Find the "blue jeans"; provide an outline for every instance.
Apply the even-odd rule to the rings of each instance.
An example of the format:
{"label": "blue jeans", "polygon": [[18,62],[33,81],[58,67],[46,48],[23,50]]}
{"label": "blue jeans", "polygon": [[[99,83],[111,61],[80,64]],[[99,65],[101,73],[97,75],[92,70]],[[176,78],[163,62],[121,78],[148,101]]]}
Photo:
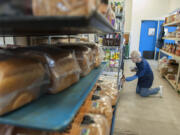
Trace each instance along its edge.
{"label": "blue jeans", "polygon": [[139,88],[137,85],[136,92],[137,94],[141,94],[139,95],[143,97],[148,97],[148,96],[157,94],[159,92],[160,88],[148,89],[150,88]]}

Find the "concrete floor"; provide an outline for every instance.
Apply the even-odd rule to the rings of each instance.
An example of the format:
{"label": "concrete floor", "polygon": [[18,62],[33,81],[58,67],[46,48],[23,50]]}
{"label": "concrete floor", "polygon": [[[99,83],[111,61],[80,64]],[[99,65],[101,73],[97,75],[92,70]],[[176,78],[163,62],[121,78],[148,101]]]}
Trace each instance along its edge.
{"label": "concrete floor", "polygon": [[[161,78],[158,71],[157,70],[157,63],[154,61],[149,61],[150,64],[154,72],[155,79],[154,82],[153,87],[160,86],[158,85],[163,85],[164,89],[163,90],[163,97],[162,99],[158,97],[159,96],[153,97],[143,98],[138,95],[136,95],[135,90],[137,82],[137,81],[130,82],[125,84],[122,92],[121,93],[120,99],[116,115],[116,121],[114,135],[180,135],[180,96],[178,96],[177,92],[175,92],[166,80]],[[129,67],[133,66],[131,60],[130,62],[129,60],[125,62],[125,75],[128,76],[133,74],[131,73],[130,72]]]}

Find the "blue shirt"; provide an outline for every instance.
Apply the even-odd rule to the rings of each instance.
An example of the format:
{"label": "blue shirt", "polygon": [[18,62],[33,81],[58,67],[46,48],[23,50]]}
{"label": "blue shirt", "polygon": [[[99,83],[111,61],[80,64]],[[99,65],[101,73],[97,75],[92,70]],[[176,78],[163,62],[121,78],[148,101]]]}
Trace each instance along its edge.
{"label": "blue shirt", "polygon": [[136,63],[137,68],[138,70],[136,74],[137,77],[138,75],[138,84],[136,84],[140,87],[138,88],[149,88],[151,87],[153,83],[154,77],[152,70],[148,62],[144,59],[141,59],[143,60],[139,63]]}

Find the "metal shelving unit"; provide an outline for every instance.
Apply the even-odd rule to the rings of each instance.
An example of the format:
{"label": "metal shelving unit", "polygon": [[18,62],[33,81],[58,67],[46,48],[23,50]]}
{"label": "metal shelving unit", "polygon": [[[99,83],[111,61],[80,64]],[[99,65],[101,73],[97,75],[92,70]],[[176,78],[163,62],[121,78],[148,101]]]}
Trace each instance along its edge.
{"label": "metal shelving unit", "polygon": [[1,16],[0,19],[0,36],[33,36],[62,35],[72,35],[79,34],[84,33],[82,34],[89,33],[111,33],[115,31],[113,27],[107,20],[104,16],[97,12],[93,12],[90,16],[84,17],[86,16],[57,16],[54,17],[50,16],[45,17],[29,16]]}
{"label": "metal shelving unit", "polygon": [[180,91],[179,83],[180,69],[180,56],[176,56],[175,54],[170,53],[163,50],[160,50],[159,52],[159,56],[158,61],[159,61],[161,53],[165,54],[172,57],[172,59],[175,59],[179,64],[179,66],[176,80],[171,80],[167,78],[169,77],[165,76],[165,78],[169,83],[176,91]]}
{"label": "metal shelving unit", "polygon": [[[80,81],[69,88],[58,94],[54,95],[45,95],[33,102],[15,111],[1,117],[0,118],[0,124],[6,124],[28,128],[43,130],[48,131],[62,131],[66,130],[72,121],[89,94],[92,90],[105,66],[105,62],[98,68],[93,70],[90,74],[85,77],[80,79]],[[50,43],[52,37],[58,37],[58,35],[70,35],[83,34],[96,33],[101,34],[110,33],[114,33],[115,31],[114,27],[112,26],[104,16],[97,12],[93,12],[90,16],[63,16],[55,17],[49,16],[45,17],[29,16],[0,16],[0,36],[13,36],[42,37],[47,37]],[[111,134],[113,133],[115,115],[115,111],[114,113]]]}
{"label": "metal shelving unit", "polygon": [[91,91],[96,83],[101,73],[101,72],[104,68],[105,64],[102,64],[99,68],[95,69],[87,76],[83,78],[76,84],[62,92],[58,94],[52,95],[46,95],[37,100],[32,103],[2,117],[0,117],[0,123],[2,124],[6,124],[23,127],[36,129],[48,131],[64,131],[69,125],[73,120],[75,116]]}
{"label": "metal shelving unit", "polygon": [[179,25],[180,25],[180,21],[174,21],[176,22],[168,23],[163,25],[164,27],[167,26],[175,27]]}
{"label": "metal shelving unit", "polygon": [[172,37],[163,37],[164,40],[169,40],[180,41],[180,38]]}
{"label": "metal shelving unit", "polygon": [[121,36],[121,43],[120,41],[119,46],[105,46],[102,48],[107,48],[112,49],[110,48],[114,49],[118,49],[119,51],[119,55],[118,66],[116,67],[112,67],[110,66],[106,68],[106,72],[103,73],[106,75],[117,77],[117,81],[118,89],[121,90],[122,86],[121,77],[122,79],[123,71],[124,62],[123,59],[124,59],[123,56],[123,51],[124,47],[123,43],[124,39],[123,34],[124,36],[124,30],[125,14],[125,9],[124,11],[125,5],[124,7],[125,3],[126,0],[122,0],[121,2],[123,3],[123,9],[122,13],[120,13],[116,14],[116,19],[119,19],[121,21],[120,28],[121,29],[115,30],[114,34],[117,33],[119,33]]}
{"label": "metal shelving unit", "polygon": [[[178,70],[177,77],[176,75],[176,80],[171,80],[167,78],[169,77],[165,76],[165,78],[174,89],[178,92],[180,91],[179,83],[180,71],[180,56],[178,56],[174,54],[167,52],[161,49],[160,48],[158,60],[159,61],[161,54],[162,53],[172,57],[172,59],[175,59],[179,65]],[[169,23],[162,25],[165,27],[175,27],[180,26],[180,21],[174,21],[176,22]],[[177,42],[179,42],[180,40],[180,38],[172,37],[163,37],[164,40],[173,40]]]}

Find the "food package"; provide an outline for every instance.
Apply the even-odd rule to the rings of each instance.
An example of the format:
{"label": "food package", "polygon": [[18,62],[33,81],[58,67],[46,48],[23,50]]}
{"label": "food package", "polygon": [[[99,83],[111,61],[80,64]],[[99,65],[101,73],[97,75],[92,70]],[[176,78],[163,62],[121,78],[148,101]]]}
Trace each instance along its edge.
{"label": "food package", "polygon": [[100,54],[100,49],[96,44],[92,43],[88,43],[84,44],[81,44],[87,47],[91,48],[93,57],[93,65],[92,66],[97,68],[99,65],[100,67],[100,65],[102,61]]}
{"label": "food package", "polygon": [[91,105],[90,110],[89,112],[93,114],[100,114],[105,116],[108,121],[109,126],[111,125],[112,117],[113,113],[111,100],[109,96],[100,96],[102,97],[94,95],[93,98]]}
{"label": "food package", "polygon": [[168,71],[166,71],[170,74],[177,74],[178,72],[178,65],[168,65]]}
{"label": "food package", "polygon": [[107,119],[102,115],[94,114],[89,114],[85,115],[85,116],[81,125],[81,131],[80,135],[87,135],[85,134],[92,135],[109,135],[110,133],[110,127],[109,127]]}
{"label": "food package", "polygon": [[37,16],[68,16],[90,16],[93,11],[97,10],[100,4],[100,0],[32,0],[33,10],[34,15]]}
{"label": "food package", "polygon": [[15,49],[15,51],[20,53],[22,52],[26,54],[30,54],[36,58],[39,59],[44,62],[44,64],[48,66],[48,69],[51,75],[51,80],[52,84],[50,89],[49,92],[55,94],[67,88],[73,84],[79,81],[81,71],[79,65],[75,56],[71,51],[63,50],[55,47],[43,46],[35,46],[37,47],[33,47],[19,48]]}
{"label": "food package", "polygon": [[95,90],[95,95],[109,96],[111,99],[112,106],[115,106],[117,102],[118,96],[118,90],[114,88],[111,86],[111,87],[106,84],[102,84],[102,83],[98,85],[96,91]]}
{"label": "food package", "polygon": [[168,74],[167,77],[169,80],[175,80],[176,77],[175,74]]}
{"label": "food package", "polygon": [[99,12],[103,14],[105,16],[107,16],[108,9],[108,5],[104,3],[101,3],[98,10],[99,10]]}
{"label": "food package", "polygon": [[0,72],[1,76],[0,85],[0,115],[2,115],[6,113],[14,110],[36,99],[40,96],[48,91],[48,88],[50,84],[50,78],[48,73],[41,62],[29,56],[19,56],[12,53],[11,54],[7,54],[7,52],[3,50],[1,50],[0,55]]}
{"label": "food package", "polygon": [[160,69],[160,73],[162,77],[167,75],[168,71],[168,67],[163,67],[161,68]]}
{"label": "food package", "polygon": [[167,66],[168,61],[167,57],[164,57],[160,59],[158,63],[158,67],[159,71],[163,68]]}
{"label": "food package", "polygon": [[93,59],[93,54],[90,48],[86,47],[82,45],[72,44],[59,44],[57,45],[56,46],[56,47],[67,50],[74,52],[76,56],[78,62],[81,69],[81,75],[82,77],[85,76],[90,73],[92,69]]}
{"label": "food package", "polygon": [[180,56],[180,45],[178,45],[176,49],[176,55],[179,56]]}
{"label": "food package", "polygon": [[176,21],[176,14],[174,14],[165,18],[165,24],[170,23]]}

